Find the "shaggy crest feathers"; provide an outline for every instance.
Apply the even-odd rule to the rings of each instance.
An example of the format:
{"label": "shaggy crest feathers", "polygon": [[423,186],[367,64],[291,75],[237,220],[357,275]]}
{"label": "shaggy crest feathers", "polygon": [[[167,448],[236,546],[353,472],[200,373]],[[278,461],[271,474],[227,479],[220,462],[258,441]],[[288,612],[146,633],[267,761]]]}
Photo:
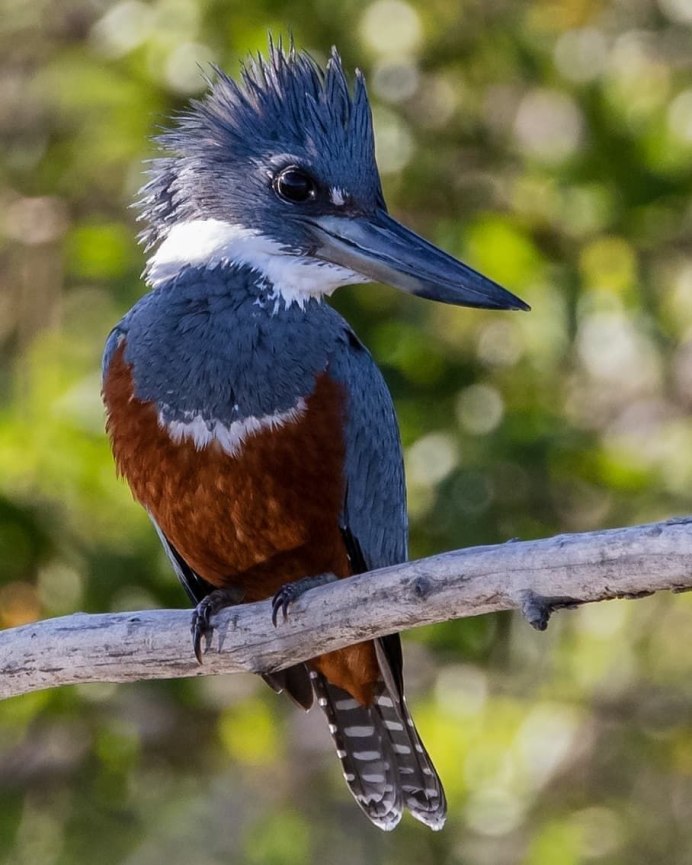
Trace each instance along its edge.
{"label": "shaggy crest feathers", "polygon": [[209,92],[179,115],[174,128],[163,132],[154,139],[164,155],[150,161],[149,182],[142,188],[137,205],[142,220],[149,224],[139,237],[148,249],[157,242],[173,223],[200,217],[200,202],[190,199],[187,176],[197,176],[201,168],[221,178],[226,167],[233,163],[257,164],[257,160],[296,154],[316,161],[339,160],[347,152],[351,165],[374,166],[374,138],[371,114],[363,74],[357,69],[352,93],[338,52],[334,47],[324,70],[307,52],[296,50],[292,43],[287,50],[270,40],[268,57],[252,57],[242,66],[240,82],[235,81],[217,66],[213,66],[214,79],[207,77]]}

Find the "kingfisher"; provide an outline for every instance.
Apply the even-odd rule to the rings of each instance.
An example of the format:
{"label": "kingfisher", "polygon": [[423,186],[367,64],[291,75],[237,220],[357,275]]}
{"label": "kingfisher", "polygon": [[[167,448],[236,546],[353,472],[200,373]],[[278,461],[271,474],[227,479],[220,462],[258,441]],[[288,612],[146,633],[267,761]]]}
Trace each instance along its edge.
{"label": "kingfisher", "polygon": [[[270,42],[268,55],[249,58],[238,82],[215,68],[206,93],[156,139],[160,149],[139,198],[148,257],[144,277],[148,291],[110,332],[103,357],[103,390],[107,429],[118,470],[150,517],[173,568],[194,606],[191,641],[199,662],[212,632],[214,615],[228,605],[272,599],[272,621],[279,625],[296,597],[316,585],[407,560],[407,515],[401,445],[391,395],[372,357],[347,322],[325,301],[338,287],[358,283],[387,283],[413,295],[462,306],[498,309],[527,309],[517,297],[402,226],[388,214],[376,163],[372,117],[363,76],[358,70],[351,86],[335,48],[324,67],[305,52]],[[307,710],[316,702],[326,716],[347,784],[361,809],[377,828],[393,830],[405,810],[435,831],[443,827],[447,811],[443,786],[411,718],[404,696],[400,637],[392,634],[322,655],[262,678]]]}

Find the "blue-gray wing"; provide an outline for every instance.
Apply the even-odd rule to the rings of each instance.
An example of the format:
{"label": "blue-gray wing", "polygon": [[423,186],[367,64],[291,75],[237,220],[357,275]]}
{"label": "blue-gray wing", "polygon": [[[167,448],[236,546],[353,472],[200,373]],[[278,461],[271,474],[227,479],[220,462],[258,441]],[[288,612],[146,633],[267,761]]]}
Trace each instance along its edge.
{"label": "blue-gray wing", "polygon": [[382,376],[369,353],[352,332],[346,330],[341,350],[330,360],[329,373],[344,386],[347,396],[347,412],[345,436],[346,451],[345,458],[346,491],[343,515],[343,528],[360,550],[365,566],[370,570],[402,562],[407,559],[407,536],[408,532],[403,462],[398,427],[390,393]]}

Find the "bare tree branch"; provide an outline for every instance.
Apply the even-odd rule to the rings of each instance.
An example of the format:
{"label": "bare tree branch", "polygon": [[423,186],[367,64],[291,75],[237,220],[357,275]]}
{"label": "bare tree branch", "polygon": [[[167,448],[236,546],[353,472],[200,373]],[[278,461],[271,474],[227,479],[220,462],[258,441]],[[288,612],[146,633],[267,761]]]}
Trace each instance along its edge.
{"label": "bare tree branch", "polygon": [[79,614],[34,623],[0,632],[0,698],[65,684],[171,678],[246,671],[272,671],[361,640],[420,625],[511,609],[520,609],[535,627],[544,628],[552,607],[624,597],[636,597],[662,590],[682,591],[692,588],[692,517],[634,527],[460,550],[342,580],[310,591],[292,605],[287,621],[272,628],[269,602],[236,607],[219,613],[203,667],[196,663],[191,646],[189,610],[167,610],[95,615]]}

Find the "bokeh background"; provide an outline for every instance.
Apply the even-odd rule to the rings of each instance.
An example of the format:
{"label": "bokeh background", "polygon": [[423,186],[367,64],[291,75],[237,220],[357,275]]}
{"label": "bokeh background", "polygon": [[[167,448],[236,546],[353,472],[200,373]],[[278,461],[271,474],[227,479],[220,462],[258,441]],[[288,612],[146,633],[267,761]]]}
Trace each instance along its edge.
{"label": "bokeh background", "polygon": [[[436,306],[377,286],[343,289],[335,301],[373,351],[395,395],[406,450],[414,557],[469,545],[641,522],[692,511],[692,9],[691,0],[155,0],[1,0],[0,19],[0,622],[4,626],[70,613],[186,604],[145,516],[113,473],[99,397],[99,355],[108,330],[142,293],[133,200],[155,128],[201,89],[200,65],[216,62],[235,74],[245,53],[266,48],[266,31],[293,35],[319,59],[336,42],[348,66],[365,70],[374,104],[379,160],[390,209],[408,224],[503,283],[534,306],[530,314],[487,313]],[[30,695],[0,704],[0,862],[15,865],[152,865],[430,863],[476,865],[688,865],[692,860],[692,595],[606,603],[557,616],[546,634],[534,633],[518,616],[498,615],[422,629],[406,636],[407,676],[415,716],[448,788],[449,826],[436,836],[409,820],[387,837],[364,821],[346,790],[321,717],[302,714],[249,676],[120,686],[86,686]]]}

